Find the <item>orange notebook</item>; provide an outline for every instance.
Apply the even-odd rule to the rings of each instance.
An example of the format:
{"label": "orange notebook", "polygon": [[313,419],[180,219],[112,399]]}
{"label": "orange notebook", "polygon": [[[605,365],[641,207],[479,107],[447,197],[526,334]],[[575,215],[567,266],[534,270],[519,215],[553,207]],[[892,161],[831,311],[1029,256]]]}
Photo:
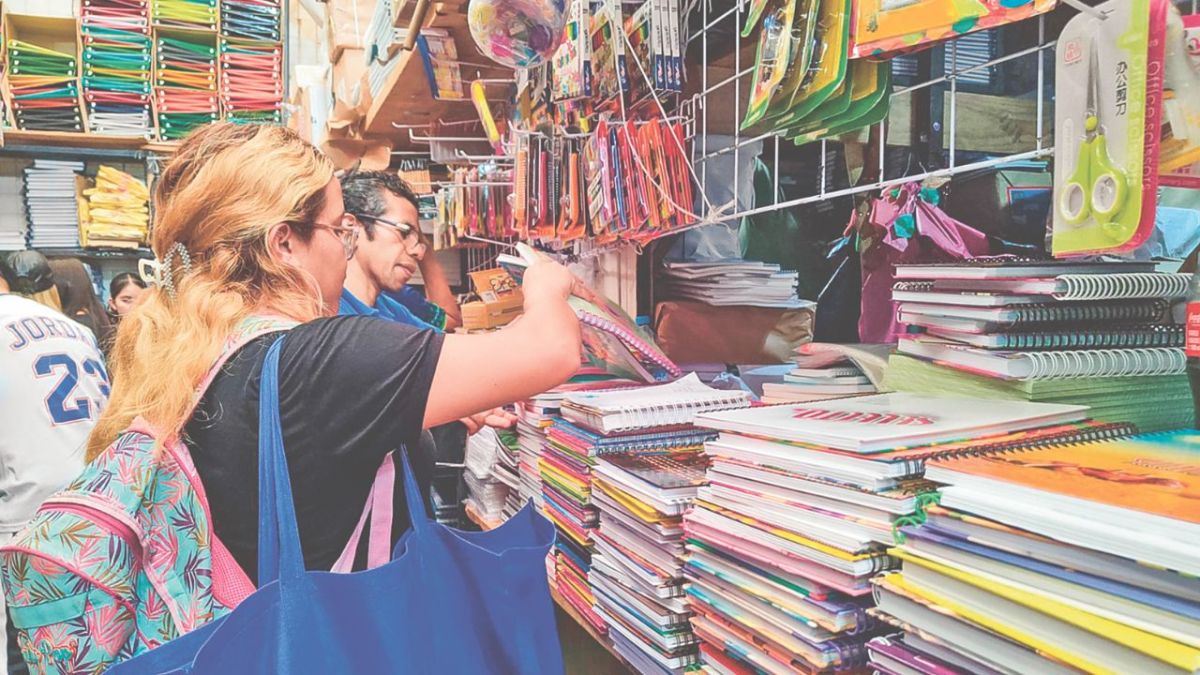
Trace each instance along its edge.
{"label": "orange notebook", "polygon": [[1200,525],[1200,431],[1186,430],[1138,436],[1119,440],[1056,446],[984,457],[969,457],[929,462],[926,477],[937,482],[954,484],[956,475],[975,476],[1008,482],[1057,494],[1131,510],[1144,512]]}

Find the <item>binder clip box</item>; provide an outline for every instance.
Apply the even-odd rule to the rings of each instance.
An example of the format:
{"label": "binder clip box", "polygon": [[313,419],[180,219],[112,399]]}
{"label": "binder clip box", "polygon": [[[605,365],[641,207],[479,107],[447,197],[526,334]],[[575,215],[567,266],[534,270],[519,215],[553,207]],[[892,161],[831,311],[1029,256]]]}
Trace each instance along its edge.
{"label": "binder clip box", "polygon": [[497,268],[473,272],[469,274],[473,287],[480,300],[463,304],[461,308],[463,316],[463,328],[469,331],[497,328],[509,323],[523,312],[523,295],[519,286],[506,270]]}

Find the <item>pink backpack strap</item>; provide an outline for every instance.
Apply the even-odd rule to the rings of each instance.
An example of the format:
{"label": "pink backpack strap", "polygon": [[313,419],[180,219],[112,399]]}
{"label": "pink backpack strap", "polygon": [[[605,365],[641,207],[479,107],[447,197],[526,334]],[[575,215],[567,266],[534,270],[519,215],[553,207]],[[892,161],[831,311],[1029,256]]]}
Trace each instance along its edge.
{"label": "pink backpack strap", "polygon": [[368,569],[373,569],[387,563],[390,557],[392,525],[394,520],[394,509],[395,467],[393,453],[388,453],[379,468],[362,513],[354,531],[331,571],[338,573],[346,573],[352,570],[357,551],[366,523],[370,518],[371,528],[368,537]]}

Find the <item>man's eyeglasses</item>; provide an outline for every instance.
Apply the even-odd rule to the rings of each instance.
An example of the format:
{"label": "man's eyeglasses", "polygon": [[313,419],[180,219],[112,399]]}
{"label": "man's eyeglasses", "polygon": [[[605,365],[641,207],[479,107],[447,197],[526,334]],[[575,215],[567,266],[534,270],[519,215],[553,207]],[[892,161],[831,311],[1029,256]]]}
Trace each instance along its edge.
{"label": "man's eyeglasses", "polygon": [[416,227],[403,223],[393,221],[380,217],[363,214],[351,214],[360,221],[364,221],[368,220],[397,232],[405,243],[412,245],[413,244],[422,243],[420,233]]}

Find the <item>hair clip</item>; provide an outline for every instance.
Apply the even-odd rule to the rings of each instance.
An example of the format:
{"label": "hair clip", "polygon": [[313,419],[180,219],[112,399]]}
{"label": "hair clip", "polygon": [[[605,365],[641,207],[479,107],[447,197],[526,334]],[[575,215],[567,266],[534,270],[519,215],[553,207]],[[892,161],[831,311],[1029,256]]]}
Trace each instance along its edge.
{"label": "hair clip", "polygon": [[190,254],[182,243],[176,242],[168,250],[165,256],[160,260],[141,259],[138,263],[138,272],[143,281],[150,285],[163,288],[173,300],[176,296],[173,267],[173,258],[178,257],[184,276],[189,275],[192,270]]}

